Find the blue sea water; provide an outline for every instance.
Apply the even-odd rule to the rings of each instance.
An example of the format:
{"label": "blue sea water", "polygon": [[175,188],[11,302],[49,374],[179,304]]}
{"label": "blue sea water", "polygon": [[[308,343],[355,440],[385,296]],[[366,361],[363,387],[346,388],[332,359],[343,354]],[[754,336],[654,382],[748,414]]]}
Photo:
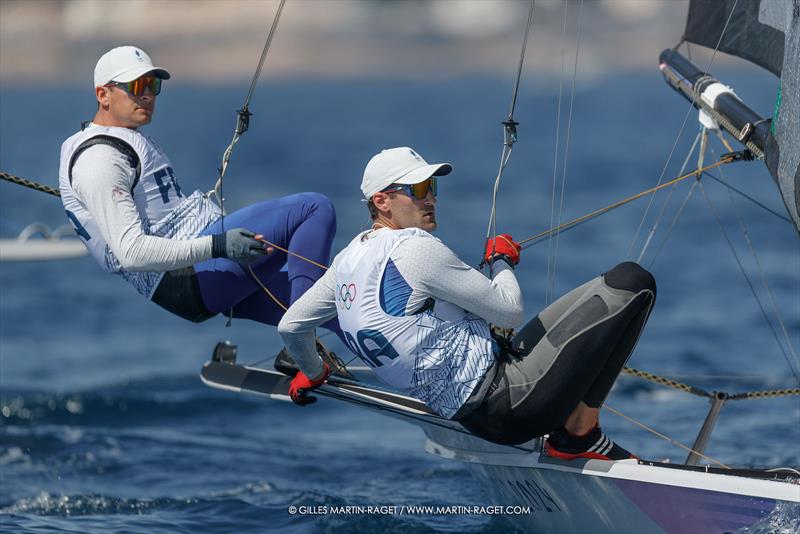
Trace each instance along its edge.
{"label": "blue sea water", "polygon": [[[197,372],[220,338],[239,343],[241,362],[268,361],[282,347],[272,327],[237,321],[228,329],[221,317],[199,325],[186,323],[142,299],[119,278],[102,274],[90,258],[71,261],[0,264],[0,530],[11,532],[250,532],[409,531],[506,532],[516,526],[497,516],[288,515],[288,506],[355,505],[495,505],[464,465],[424,454],[422,432],[407,424],[327,400],[306,408],[205,388]],[[478,261],[502,142],[501,123],[507,112],[512,80],[478,78],[430,82],[305,80],[261,84],[254,97],[252,127],[237,147],[224,185],[229,210],[258,200],[310,189],[333,199],[338,213],[337,251],[368,221],[357,189],[365,162],[380,148],[410,144],[430,161],[451,161],[456,173],[441,181],[438,236],[471,264]],[[658,302],[630,364],[711,390],[736,392],[796,386],[783,354],[741,274],[726,239],[699,191],[692,196],[660,253],[655,254],[690,184],[677,186],[644,261],[659,281]],[[666,87],[656,71],[579,81],[575,94],[566,167],[564,138],[559,144],[559,176],[567,168],[563,220],[570,219],[656,184],[688,111],[686,102]],[[516,113],[521,134],[500,187],[497,228],[522,239],[547,228],[550,222],[558,85],[530,78],[523,83]],[[146,130],[168,151],[183,189],[210,189],[247,86],[201,87],[169,83],[160,97],[154,123]],[[60,143],[95,111],[91,92],[83,89],[3,88],[0,94],[0,168],[55,186]],[[793,227],[705,179],[709,196],[774,325],[773,309],[736,218],[745,226],[795,347],[800,329],[800,255]],[[800,466],[800,398],[785,397],[727,404],[706,454],[727,464],[742,466]],[[656,196],[638,240],[631,245],[647,205],[646,198],[563,234],[557,243],[557,295],[625,260],[637,257],[666,195]],[[622,376],[607,404],[683,443],[690,445],[706,413],[707,400]],[[0,235],[10,238],[35,219],[56,227],[66,222],[58,200],[5,182],[0,188]],[[603,415],[606,432],[642,457],[683,461],[685,452],[608,412]],[[530,317],[546,302],[548,243],[525,249],[518,273]],[[756,162],[725,167],[723,177],[777,212],[785,211],[764,165]],[[768,79],[734,71],[722,74],[757,111],[770,115],[777,87]],[[664,176],[676,176],[697,129],[693,111]],[[565,99],[560,133],[564,136],[569,101]],[[327,337],[339,354],[347,352]]]}

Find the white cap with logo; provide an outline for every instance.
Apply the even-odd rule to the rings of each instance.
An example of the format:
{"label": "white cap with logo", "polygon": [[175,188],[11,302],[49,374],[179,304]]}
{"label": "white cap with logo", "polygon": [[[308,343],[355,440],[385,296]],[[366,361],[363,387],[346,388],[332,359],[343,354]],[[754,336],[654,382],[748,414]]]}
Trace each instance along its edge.
{"label": "white cap with logo", "polygon": [[113,81],[126,83],[133,81],[145,74],[152,72],[157,77],[164,79],[169,79],[170,75],[165,69],[154,66],[150,57],[142,50],[133,46],[121,46],[112,49],[101,56],[96,65],[94,72],[94,87],[103,86]]}
{"label": "white cap with logo", "polygon": [[449,174],[452,170],[451,164],[447,163],[429,164],[415,151],[408,147],[398,147],[383,150],[369,161],[365,169],[361,185],[362,192],[366,199],[370,199],[374,194],[383,190],[393,184],[416,184],[424,181],[432,176],[443,176]]}

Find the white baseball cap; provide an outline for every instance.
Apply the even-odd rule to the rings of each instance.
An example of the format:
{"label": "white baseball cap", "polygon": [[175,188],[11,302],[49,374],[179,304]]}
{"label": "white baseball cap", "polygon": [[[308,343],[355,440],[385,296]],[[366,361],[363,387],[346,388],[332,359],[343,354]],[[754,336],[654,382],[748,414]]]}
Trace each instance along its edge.
{"label": "white baseball cap", "polygon": [[142,50],[133,46],[122,46],[111,49],[101,56],[96,65],[94,72],[94,87],[103,86],[113,81],[120,82],[130,82],[150,72],[161,79],[169,79],[170,75],[165,69],[154,66],[149,56]]}
{"label": "white baseball cap", "polygon": [[372,158],[368,163],[365,169],[361,185],[361,189],[366,199],[370,199],[374,194],[383,190],[392,184],[414,184],[422,182],[433,176],[443,176],[449,174],[452,170],[451,164],[447,163],[429,164],[415,151],[409,147],[397,147],[383,150]]}

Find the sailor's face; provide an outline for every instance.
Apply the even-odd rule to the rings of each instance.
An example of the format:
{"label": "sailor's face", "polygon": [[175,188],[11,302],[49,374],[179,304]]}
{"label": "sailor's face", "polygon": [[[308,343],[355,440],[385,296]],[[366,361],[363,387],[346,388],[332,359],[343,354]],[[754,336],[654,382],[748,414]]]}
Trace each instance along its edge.
{"label": "sailor's face", "polygon": [[156,96],[147,87],[140,96],[131,95],[124,88],[114,85],[97,88],[97,97],[100,105],[107,110],[107,114],[113,123],[109,125],[135,129],[151,122],[155,107]]}
{"label": "sailor's face", "polygon": [[436,198],[430,189],[424,199],[417,199],[402,192],[396,192],[388,193],[387,204],[391,210],[392,220],[399,228],[419,228],[431,232],[435,230],[437,226],[435,211]]}

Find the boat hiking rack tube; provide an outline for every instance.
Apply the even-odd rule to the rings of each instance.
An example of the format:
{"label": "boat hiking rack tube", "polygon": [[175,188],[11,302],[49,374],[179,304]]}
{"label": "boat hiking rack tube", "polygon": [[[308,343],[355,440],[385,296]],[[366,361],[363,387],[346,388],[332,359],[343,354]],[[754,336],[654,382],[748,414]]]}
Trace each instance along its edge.
{"label": "boat hiking rack tube", "polygon": [[703,424],[693,444],[692,449],[685,462],[686,465],[694,466],[698,464],[704,452],[717,421],[721,410],[725,402],[729,399],[729,394],[722,392],[716,392],[709,396],[711,405]]}

